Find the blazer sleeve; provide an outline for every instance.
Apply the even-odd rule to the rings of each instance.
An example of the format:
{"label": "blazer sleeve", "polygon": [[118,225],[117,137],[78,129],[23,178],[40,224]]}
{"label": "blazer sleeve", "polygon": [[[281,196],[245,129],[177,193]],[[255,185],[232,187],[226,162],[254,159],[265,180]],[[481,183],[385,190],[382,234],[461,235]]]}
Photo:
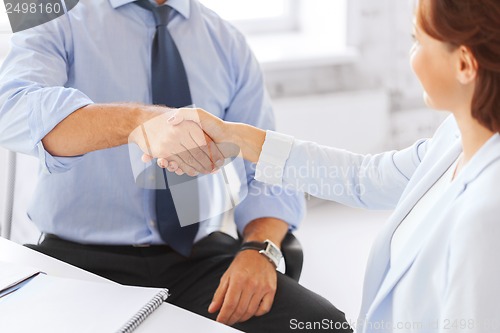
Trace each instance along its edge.
{"label": "blazer sleeve", "polygon": [[432,139],[422,139],[405,149],[398,151],[390,151],[373,155],[365,155],[353,153],[348,151],[320,145],[310,142],[294,140],[290,153],[283,170],[283,186],[290,186],[317,197],[338,202],[350,206],[374,209],[394,209],[409,180],[424,157]]}

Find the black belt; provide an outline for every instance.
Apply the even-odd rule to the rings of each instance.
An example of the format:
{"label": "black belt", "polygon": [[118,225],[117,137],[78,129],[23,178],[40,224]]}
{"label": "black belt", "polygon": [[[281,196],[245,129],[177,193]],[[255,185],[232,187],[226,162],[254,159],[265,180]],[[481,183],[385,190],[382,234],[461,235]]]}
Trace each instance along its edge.
{"label": "black belt", "polygon": [[[54,234],[46,233],[43,242],[47,242],[77,248],[94,249],[100,251],[106,251],[118,253],[138,253],[154,255],[174,251],[171,247],[165,244],[149,245],[144,246],[140,245],[121,245],[99,244],[88,244],[71,241],[62,238]],[[236,253],[239,249],[240,241],[235,239],[231,236],[222,232],[214,232],[197,242],[193,247],[192,256],[197,255],[205,256],[216,255],[220,253]]]}

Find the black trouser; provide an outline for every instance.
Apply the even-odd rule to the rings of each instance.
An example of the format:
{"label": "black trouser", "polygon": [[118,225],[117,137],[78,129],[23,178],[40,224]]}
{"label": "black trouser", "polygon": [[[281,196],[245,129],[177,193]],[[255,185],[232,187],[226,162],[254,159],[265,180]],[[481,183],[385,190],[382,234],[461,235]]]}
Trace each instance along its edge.
{"label": "black trouser", "polygon": [[[221,277],[230,265],[239,246],[239,242],[230,236],[222,233],[216,232],[196,243],[190,257],[186,258],[176,253],[167,246],[136,247],[130,246],[87,245],[66,241],[49,235],[40,245],[28,245],[33,249],[119,283],[129,285],[169,288],[171,295],[168,302],[214,320],[217,314],[210,314],[207,310]],[[252,318],[244,323],[235,324],[234,327],[243,331],[252,333],[283,332],[315,332],[314,328],[305,330],[307,323],[315,324],[322,333],[329,326],[333,332],[351,332],[351,329],[334,329],[341,326],[347,327],[344,314],[325,299],[303,287],[285,275],[278,273],[278,282],[277,291],[271,311],[264,316]],[[297,329],[302,325],[304,330]]]}

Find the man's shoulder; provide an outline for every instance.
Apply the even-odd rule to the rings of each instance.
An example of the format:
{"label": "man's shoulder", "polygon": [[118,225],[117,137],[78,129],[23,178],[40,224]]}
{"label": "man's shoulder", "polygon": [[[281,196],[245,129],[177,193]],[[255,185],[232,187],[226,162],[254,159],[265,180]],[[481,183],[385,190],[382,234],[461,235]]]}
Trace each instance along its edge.
{"label": "man's shoulder", "polygon": [[208,29],[212,28],[213,30],[222,31],[237,39],[245,40],[243,34],[230,22],[224,19],[217,13],[215,11],[204,5],[197,0],[186,0],[191,2],[191,8],[192,14],[197,15],[206,22]]}

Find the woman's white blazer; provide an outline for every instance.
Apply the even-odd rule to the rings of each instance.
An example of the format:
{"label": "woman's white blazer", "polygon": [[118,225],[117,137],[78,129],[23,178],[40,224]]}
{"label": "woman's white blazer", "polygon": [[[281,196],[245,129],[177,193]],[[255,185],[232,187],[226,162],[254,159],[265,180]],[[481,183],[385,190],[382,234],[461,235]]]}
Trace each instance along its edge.
{"label": "woman's white blazer", "polygon": [[[398,226],[418,201],[455,161],[462,151],[459,128],[451,115],[440,127],[432,138],[419,141],[405,150],[388,152],[376,155],[360,155],[303,141],[295,140],[284,168],[283,185],[291,184],[312,194],[352,206],[379,209],[395,209],[373,245],[367,265],[360,316],[355,326],[358,332],[500,332],[500,137],[498,132],[480,149],[461,171],[419,226],[396,258],[390,258],[391,237]],[[329,165],[327,172],[321,177],[312,169]],[[307,165],[309,175],[303,172],[300,176],[294,171]]]}

